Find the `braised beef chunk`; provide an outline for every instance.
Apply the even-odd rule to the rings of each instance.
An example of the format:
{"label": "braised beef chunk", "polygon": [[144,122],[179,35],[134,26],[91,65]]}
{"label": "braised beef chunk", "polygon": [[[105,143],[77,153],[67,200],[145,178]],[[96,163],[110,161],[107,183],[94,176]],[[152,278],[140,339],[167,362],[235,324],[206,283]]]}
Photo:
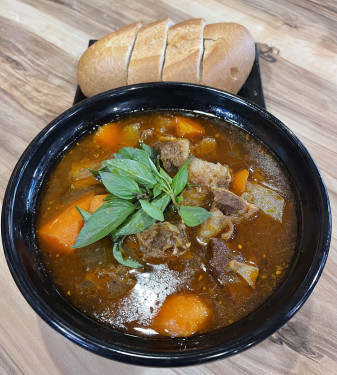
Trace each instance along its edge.
{"label": "braised beef chunk", "polygon": [[247,210],[247,204],[245,201],[235,194],[226,189],[222,188],[217,188],[213,190],[214,198],[214,202],[217,208],[219,209],[226,215],[236,214],[241,215]]}
{"label": "braised beef chunk", "polygon": [[232,270],[229,265],[230,261],[236,258],[232,251],[228,248],[224,242],[213,237],[210,241],[212,252],[212,256],[209,261],[209,265],[212,272],[215,277],[220,283],[220,284],[225,285],[230,282],[233,282],[233,277],[236,277],[236,274]]}
{"label": "braised beef chunk", "polygon": [[214,199],[214,206],[218,208],[223,214],[227,216],[235,223],[239,222],[243,220],[247,220],[258,211],[257,207],[247,202],[242,198],[238,196],[230,191],[224,188],[217,188],[213,189]]}
{"label": "braised beef chunk", "polygon": [[136,234],[137,239],[139,243],[142,254],[142,258],[144,262],[155,263],[167,262],[171,259],[174,259],[187,253],[190,245],[186,233],[186,226],[182,223],[175,225],[168,222],[159,222],[154,224],[146,230]]}
{"label": "braised beef chunk", "polygon": [[232,285],[238,285],[243,282],[254,289],[255,287],[255,283],[259,273],[259,269],[258,267],[248,263],[239,255],[234,253],[228,248],[224,242],[213,237],[210,242],[212,251],[212,256],[208,263],[213,274],[220,284],[225,286],[229,284]]}
{"label": "braised beef chunk", "polygon": [[215,164],[198,158],[194,158],[191,162],[188,167],[188,180],[190,183],[197,184],[204,188],[209,189],[220,187],[227,187],[231,181],[231,177],[230,168],[227,166],[219,163]]}
{"label": "braised beef chunk", "polygon": [[105,289],[111,296],[115,296],[117,297],[124,294],[136,284],[136,280],[134,276],[128,272],[128,268],[120,264],[116,265],[112,264],[106,264],[98,266],[91,272],[87,272],[85,279],[86,279],[87,283],[91,283],[92,287],[97,290],[101,290]]}
{"label": "braised beef chunk", "polygon": [[165,171],[169,172],[173,172],[177,170],[177,168],[181,167],[188,158],[190,149],[190,141],[187,139],[176,139],[168,141],[155,143],[154,147],[158,152]]}

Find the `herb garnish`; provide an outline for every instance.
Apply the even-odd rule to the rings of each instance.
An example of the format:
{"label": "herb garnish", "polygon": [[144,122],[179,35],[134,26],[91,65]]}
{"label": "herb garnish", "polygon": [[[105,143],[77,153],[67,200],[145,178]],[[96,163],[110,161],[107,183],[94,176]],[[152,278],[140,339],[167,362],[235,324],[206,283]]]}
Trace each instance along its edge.
{"label": "herb garnish", "polygon": [[100,179],[110,194],[105,198],[105,202],[92,214],[77,207],[85,222],[73,247],[78,248],[89,245],[110,234],[114,242],[113,255],[118,262],[133,268],[143,267],[131,257],[123,250],[122,243],[125,236],[140,232],[148,228],[157,221],[164,221],[164,212],[171,201],[186,225],[191,227],[199,225],[210,217],[211,213],[200,207],[183,206],[179,204],[181,199],[179,195],[187,185],[188,172],[187,167],[193,157],[192,155],[178,171],[173,180],[160,165],[158,156],[154,148],[143,143],[139,143],[139,148],[124,147],[120,149],[118,153],[114,154],[114,159],[106,160],[102,169],[92,172],[95,177]]}

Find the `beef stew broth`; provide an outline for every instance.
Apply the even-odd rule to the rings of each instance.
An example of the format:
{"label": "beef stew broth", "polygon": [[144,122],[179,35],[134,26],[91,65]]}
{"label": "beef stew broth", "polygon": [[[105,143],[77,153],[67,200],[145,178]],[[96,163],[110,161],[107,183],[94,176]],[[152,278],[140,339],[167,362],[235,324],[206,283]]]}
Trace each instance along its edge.
{"label": "beef stew broth", "polygon": [[[296,245],[298,226],[296,211],[296,201],[289,177],[280,162],[259,142],[247,133],[221,120],[201,116],[183,114],[191,117],[205,128],[205,134],[190,137],[190,153],[203,160],[229,166],[231,175],[238,170],[245,169],[249,171],[248,184],[258,185],[271,190],[283,198],[282,217],[281,221],[260,209],[246,220],[233,220],[233,234],[225,241],[219,233],[209,239],[206,245],[200,243],[200,225],[195,227],[181,227],[181,218],[170,207],[165,214],[165,225],[156,226],[157,234],[150,233],[152,248],[157,246],[163,249],[164,230],[171,230],[166,240],[178,244],[178,255],[144,253],[144,239],[148,233],[128,236],[124,242],[147,264],[145,268],[132,269],[118,263],[112,255],[112,239],[106,237],[88,246],[66,252],[52,250],[40,240],[45,266],[58,289],[76,308],[99,322],[120,330],[139,335],[175,335],[156,329],[156,320],[165,300],[172,295],[193,295],[202,300],[207,309],[203,314],[208,317],[198,329],[185,334],[199,334],[232,324],[256,309],[274,292],[285,276],[293,258]],[[80,139],[63,157],[48,179],[41,194],[37,217],[38,239],[40,227],[60,213],[68,205],[87,194],[106,194],[106,189],[87,172],[87,168],[98,169],[102,161],[111,158],[113,153],[125,146],[135,147],[139,139],[151,146],[174,139],[177,135],[173,122],[174,114],[141,114],[117,121],[120,137],[111,147],[103,147],[95,141],[96,130]],[[258,268],[258,276],[251,286],[233,271],[233,267],[244,264]],[[213,194],[206,189],[200,203],[208,211],[213,207]],[[200,190],[195,198],[189,194],[188,199],[199,199]]]}

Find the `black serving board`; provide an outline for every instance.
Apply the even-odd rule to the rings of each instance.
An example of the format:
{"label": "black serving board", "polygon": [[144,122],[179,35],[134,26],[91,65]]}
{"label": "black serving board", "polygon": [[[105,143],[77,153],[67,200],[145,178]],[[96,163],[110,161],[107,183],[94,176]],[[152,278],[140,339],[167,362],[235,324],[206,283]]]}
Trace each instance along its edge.
{"label": "black serving board", "polygon": [[[261,75],[257,45],[255,45],[256,52],[255,57],[254,63],[251,71],[246,81],[238,93],[238,95],[260,106],[261,107],[266,108],[263,90],[262,80]],[[73,104],[76,104],[87,98],[82,92],[78,85],[75,95]],[[89,40],[89,46],[95,43],[97,40]]]}

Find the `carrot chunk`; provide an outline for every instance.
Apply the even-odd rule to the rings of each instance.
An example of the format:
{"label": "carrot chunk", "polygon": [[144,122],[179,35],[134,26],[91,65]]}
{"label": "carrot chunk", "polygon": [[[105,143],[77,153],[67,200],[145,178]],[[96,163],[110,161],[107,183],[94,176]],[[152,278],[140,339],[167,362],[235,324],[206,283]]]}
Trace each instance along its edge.
{"label": "carrot chunk", "polygon": [[91,213],[93,213],[104,203],[104,199],[107,195],[107,194],[104,194],[100,195],[95,195],[92,199],[90,203],[89,209],[87,210]]}
{"label": "carrot chunk", "polygon": [[119,150],[119,143],[120,129],[118,125],[114,123],[107,123],[99,128],[95,134],[94,137],[94,142],[95,142],[105,149],[114,152]]}
{"label": "carrot chunk", "polygon": [[85,210],[88,210],[93,196],[93,192],[81,198],[73,203],[62,211],[54,218],[43,226],[37,231],[39,240],[40,240],[42,245],[46,246],[49,249],[57,252],[68,253],[73,252],[72,246],[75,242],[84,222],[81,216],[75,206],[77,206]]}
{"label": "carrot chunk", "polygon": [[163,335],[174,337],[185,337],[190,336],[194,333],[201,331],[205,325],[211,312],[209,308],[199,296],[192,294],[177,294],[168,296],[164,302],[158,314],[155,318],[153,324],[153,329]]}
{"label": "carrot chunk", "polygon": [[205,134],[205,130],[204,127],[195,121],[191,119],[183,117],[175,116],[174,119],[176,126],[176,132],[178,136],[179,137],[183,137],[187,138],[192,137],[201,136]]}
{"label": "carrot chunk", "polygon": [[140,131],[140,123],[133,123],[135,124],[130,124],[126,126],[121,129],[121,133],[119,137],[121,141],[120,144],[121,147],[127,146],[132,147],[136,147],[140,137],[141,132]]}
{"label": "carrot chunk", "polygon": [[237,195],[242,195],[245,191],[247,187],[247,182],[249,174],[249,171],[246,169],[242,169],[234,173],[233,179],[231,183],[231,191]]}

